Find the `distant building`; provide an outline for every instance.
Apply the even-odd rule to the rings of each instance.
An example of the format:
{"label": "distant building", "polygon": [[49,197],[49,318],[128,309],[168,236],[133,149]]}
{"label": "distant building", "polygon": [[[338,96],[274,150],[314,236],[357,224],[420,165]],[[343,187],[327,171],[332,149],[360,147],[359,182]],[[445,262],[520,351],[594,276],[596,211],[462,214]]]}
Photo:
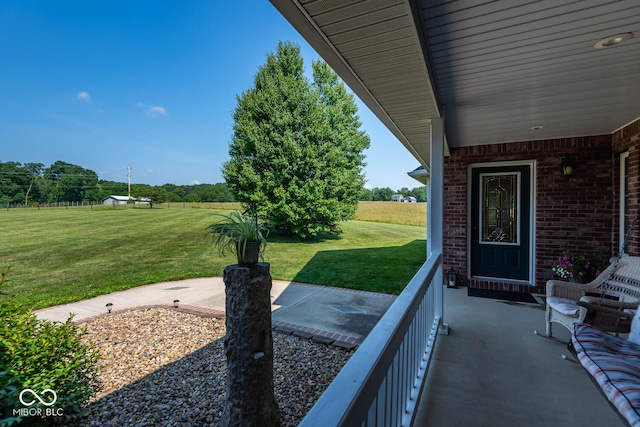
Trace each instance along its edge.
{"label": "distant building", "polygon": [[134,198],[129,196],[119,196],[111,195],[101,200],[102,204],[109,205],[122,205],[126,204],[130,200],[134,200]]}
{"label": "distant building", "polygon": [[151,199],[142,197],[142,198],[137,199],[135,202],[136,205],[148,205],[151,203]]}
{"label": "distant building", "polygon": [[412,196],[408,196],[404,198],[403,202],[410,203],[416,203],[417,201],[418,200],[414,197]]}
{"label": "distant building", "polygon": [[404,198],[402,194],[393,194],[392,197],[392,201],[395,202],[403,202],[404,200]]}

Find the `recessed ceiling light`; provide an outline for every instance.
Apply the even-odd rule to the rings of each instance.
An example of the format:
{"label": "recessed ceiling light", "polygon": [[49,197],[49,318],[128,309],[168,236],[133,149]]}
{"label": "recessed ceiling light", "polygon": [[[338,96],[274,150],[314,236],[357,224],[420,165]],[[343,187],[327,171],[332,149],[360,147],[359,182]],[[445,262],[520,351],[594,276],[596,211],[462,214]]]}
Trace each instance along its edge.
{"label": "recessed ceiling light", "polygon": [[631,32],[627,32],[606,37],[600,40],[593,45],[594,48],[599,49],[609,48],[617,45],[634,37],[634,34]]}
{"label": "recessed ceiling light", "polygon": [[540,130],[545,128],[547,126],[543,125],[534,125],[536,126],[532,126],[531,125],[530,130]]}

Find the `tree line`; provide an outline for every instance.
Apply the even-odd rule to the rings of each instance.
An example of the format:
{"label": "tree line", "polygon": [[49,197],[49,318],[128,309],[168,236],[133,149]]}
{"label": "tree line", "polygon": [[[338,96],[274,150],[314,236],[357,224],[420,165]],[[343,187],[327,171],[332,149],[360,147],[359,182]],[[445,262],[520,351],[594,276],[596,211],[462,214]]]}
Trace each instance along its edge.
{"label": "tree line", "polygon": [[400,194],[404,197],[413,196],[417,202],[426,202],[426,186],[420,186],[412,189],[405,187],[395,191],[388,187],[381,188],[377,187],[370,189],[363,188],[360,197],[360,201],[391,201],[394,194]]}
{"label": "tree line", "polygon": [[[99,179],[97,173],[89,169],[62,161],[57,161],[46,168],[43,163],[21,163],[13,161],[4,162],[0,161],[0,205],[32,205],[65,202],[98,202],[111,195],[128,195],[128,183],[118,182]],[[145,184],[131,184],[131,196],[138,198],[149,198],[158,203],[167,202],[228,202],[236,201],[225,183],[212,184],[184,185],[165,184],[161,186],[153,186]]]}
{"label": "tree line", "polygon": [[[46,168],[43,163],[21,163],[12,161],[4,162],[0,161],[0,205],[32,205],[65,202],[98,202],[111,195],[128,195],[128,183],[98,179],[98,174],[89,169],[61,161],[57,161]],[[131,195],[136,198],[145,197],[159,203],[164,202],[232,202],[237,201],[226,183],[187,185],[166,184],[159,186],[131,183]],[[359,201],[392,201],[392,194],[401,194],[405,197],[412,196],[419,202],[426,202],[426,186],[410,189],[405,187],[395,191],[388,187],[361,190]]]}

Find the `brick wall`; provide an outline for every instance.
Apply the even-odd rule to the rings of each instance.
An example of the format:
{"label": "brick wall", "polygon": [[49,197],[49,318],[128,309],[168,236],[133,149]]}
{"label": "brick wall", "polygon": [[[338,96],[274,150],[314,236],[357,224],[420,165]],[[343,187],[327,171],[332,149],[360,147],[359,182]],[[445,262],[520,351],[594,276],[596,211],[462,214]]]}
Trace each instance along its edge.
{"label": "brick wall", "polygon": [[[617,182],[614,183],[613,173],[615,156],[612,150],[612,141],[616,135],[601,136],[488,145],[451,149],[451,156],[445,159],[444,230],[444,259],[445,271],[453,266],[462,276],[465,282],[467,274],[467,217],[468,165],[472,163],[536,160],[536,287],[535,292],[544,292],[544,284],[552,277],[551,266],[563,250],[600,254],[605,260],[618,251],[613,234]],[[529,286],[517,285],[495,281],[490,282],[474,281],[470,286],[511,291],[533,291]],[[561,164],[564,157],[570,157],[575,170],[570,180],[561,173]],[[638,131],[634,137],[626,135],[620,138],[631,145],[637,142]],[[636,176],[638,167],[638,157],[636,152],[635,160]],[[638,189],[638,179],[634,182]]]}

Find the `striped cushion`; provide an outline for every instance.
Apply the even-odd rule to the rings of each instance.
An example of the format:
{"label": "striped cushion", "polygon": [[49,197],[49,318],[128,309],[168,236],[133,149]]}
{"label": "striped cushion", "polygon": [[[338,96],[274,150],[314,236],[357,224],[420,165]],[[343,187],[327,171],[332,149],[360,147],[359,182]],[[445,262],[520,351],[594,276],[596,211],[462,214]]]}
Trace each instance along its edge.
{"label": "striped cushion", "polygon": [[583,366],[595,380],[609,400],[631,426],[640,427],[640,346],[622,338],[616,337],[587,324],[574,324],[574,333],[572,337],[572,343],[577,353],[578,359]]}
{"label": "striped cushion", "polygon": [[577,305],[577,301],[569,298],[553,296],[549,296],[547,299],[547,304],[552,308],[560,313],[564,315],[578,317],[579,312],[581,308]]}

